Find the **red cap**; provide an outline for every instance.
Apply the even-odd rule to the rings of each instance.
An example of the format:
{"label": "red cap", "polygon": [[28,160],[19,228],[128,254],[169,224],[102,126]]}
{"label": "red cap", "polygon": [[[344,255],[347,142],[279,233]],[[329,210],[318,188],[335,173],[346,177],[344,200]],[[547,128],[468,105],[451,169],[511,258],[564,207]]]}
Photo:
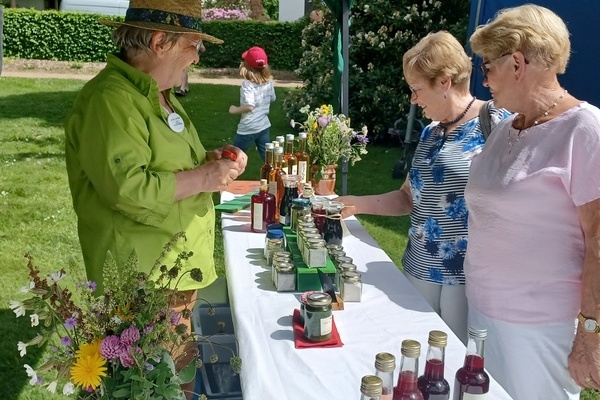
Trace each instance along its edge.
{"label": "red cap", "polygon": [[242,57],[251,68],[260,70],[268,65],[268,58],[266,53],[264,49],[260,47],[256,46],[249,49],[242,54]]}
{"label": "red cap", "polygon": [[234,153],[228,150],[223,150],[221,154],[222,157],[228,159],[232,161],[236,161],[237,159],[237,155]]}

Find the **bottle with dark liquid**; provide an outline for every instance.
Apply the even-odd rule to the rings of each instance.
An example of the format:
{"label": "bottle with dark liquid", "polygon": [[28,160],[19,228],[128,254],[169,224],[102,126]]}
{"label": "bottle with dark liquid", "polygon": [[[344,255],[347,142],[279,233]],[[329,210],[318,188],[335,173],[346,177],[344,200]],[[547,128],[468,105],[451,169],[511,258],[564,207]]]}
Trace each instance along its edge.
{"label": "bottle with dark liquid", "polygon": [[266,232],[268,225],[275,222],[275,203],[276,201],[275,196],[268,192],[268,184],[266,179],[261,179],[259,193],[251,196],[251,230],[254,232]]}
{"label": "bottle with dark liquid", "polygon": [[426,359],[425,371],[423,375],[418,378],[418,386],[423,395],[424,400],[449,400],[450,396],[450,386],[446,379],[444,379],[445,353],[445,348],[447,345],[447,333],[436,330],[431,330],[429,334],[428,342],[429,346]]}
{"label": "bottle with dark liquid", "polygon": [[456,378],[454,388],[453,400],[482,400],[488,398],[489,386],[490,381],[488,375],[484,369],[484,344],[487,337],[487,329],[476,329],[469,326],[469,331],[465,361],[463,366],[456,373]]}
{"label": "bottle with dark liquid", "polygon": [[398,379],[398,383],[394,391],[393,400],[423,400],[423,396],[419,389],[417,384],[418,370],[418,364],[420,353],[420,342],[413,340],[403,340],[401,351],[402,356],[400,366],[400,374]]}
{"label": "bottle with dark liquid", "polygon": [[300,177],[300,182],[302,186],[310,180],[309,174],[310,160],[310,156],[306,149],[306,142],[307,136],[306,132],[300,132],[298,138],[299,148],[295,155],[297,166],[297,173]]}
{"label": "bottle with dark liquid", "polygon": [[376,355],[375,363],[375,367],[376,371],[375,375],[381,378],[382,382],[382,389],[381,400],[392,400],[394,387],[393,376],[396,364],[395,363],[395,356],[389,353],[383,352]]}
{"label": "bottle with dark liquid", "polygon": [[261,167],[260,172],[260,179],[265,179],[268,181],[270,172],[273,168],[274,160],[274,147],[273,143],[265,143],[265,164]]}
{"label": "bottle with dark liquid", "polygon": [[291,175],[297,175],[297,167],[296,158],[293,149],[294,141],[295,139],[293,134],[287,134],[286,137],[285,149],[284,154],[284,158],[287,162],[287,173]]}
{"label": "bottle with dark liquid", "polygon": [[286,175],[285,171],[282,168],[283,152],[283,148],[275,146],[275,162],[274,167],[271,171],[269,177],[268,183],[269,187],[269,192],[275,196],[276,200],[276,220],[279,220],[279,208],[284,191],[282,176]]}
{"label": "bottle with dark liquid", "polygon": [[298,197],[298,188],[297,188],[299,177],[296,175],[283,175],[282,178],[284,190],[283,195],[279,208],[279,222],[286,226],[291,226],[292,201]]}
{"label": "bottle with dark liquid", "polygon": [[380,397],[382,390],[382,383],[381,379],[377,376],[373,375],[365,375],[361,380],[361,395],[360,400],[380,400],[384,397]]}
{"label": "bottle with dark liquid", "polygon": [[337,244],[342,246],[343,236],[343,231],[341,219],[341,212],[344,206],[343,203],[331,201],[326,207],[326,215],[323,219],[322,232],[323,238],[326,242],[327,245]]}

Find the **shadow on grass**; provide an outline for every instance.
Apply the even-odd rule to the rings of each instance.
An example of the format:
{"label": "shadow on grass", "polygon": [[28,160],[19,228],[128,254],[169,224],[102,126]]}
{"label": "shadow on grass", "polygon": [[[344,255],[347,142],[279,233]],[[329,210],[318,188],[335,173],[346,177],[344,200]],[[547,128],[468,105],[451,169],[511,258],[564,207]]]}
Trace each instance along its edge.
{"label": "shadow on grass", "polygon": [[31,346],[27,348],[27,354],[21,358],[17,349],[17,341],[27,342],[36,336],[38,332],[37,328],[32,328],[28,317],[24,317],[16,318],[14,313],[9,309],[0,309],[0,343],[0,382],[4,383],[0,389],[0,397],[4,400],[16,400],[25,387],[29,386],[29,379],[27,376],[23,365],[28,364],[34,368],[39,365],[44,352],[44,347]]}
{"label": "shadow on grass", "polygon": [[46,124],[41,126],[63,127],[66,115],[71,108],[78,92],[76,91],[63,91],[49,92],[37,91],[0,97],[0,119],[4,120],[33,118],[43,120]]}

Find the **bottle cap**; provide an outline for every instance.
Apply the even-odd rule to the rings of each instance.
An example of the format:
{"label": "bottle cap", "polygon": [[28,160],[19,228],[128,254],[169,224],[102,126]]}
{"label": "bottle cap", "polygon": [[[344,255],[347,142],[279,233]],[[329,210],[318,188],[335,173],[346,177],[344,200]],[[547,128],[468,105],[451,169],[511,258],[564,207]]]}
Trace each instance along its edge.
{"label": "bottle cap", "polygon": [[237,159],[237,155],[234,153],[228,150],[223,150],[221,154],[222,158],[224,158],[228,159],[232,161],[236,161]]}
{"label": "bottle cap", "polygon": [[284,237],[284,235],[283,230],[276,229],[272,229],[267,231],[267,235],[266,235],[268,239],[280,239]]}
{"label": "bottle cap", "polygon": [[415,340],[408,339],[402,341],[401,351],[402,355],[406,357],[417,358],[420,356],[420,352],[421,346],[419,342]]}
{"label": "bottle cap", "polygon": [[395,356],[389,353],[385,352],[381,352],[376,355],[375,362],[375,366],[376,370],[384,372],[393,372],[395,369]]}
{"label": "bottle cap", "polygon": [[312,306],[327,306],[331,304],[332,299],[330,295],[324,292],[316,292],[309,294],[307,298],[307,303]]}
{"label": "bottle cap", "polygon": [[470,338],[477,339],[486,339],[487,337],[487,329],[478,329],[471,327],[469,327],[469,331],[468,333]]}
{"label": "bottle cap", "polygon": [[274,148],[274,144],[272,142],[268,142],[266,143],[265,144],[265,149],[272,149]]}
{"label": "bottle cap", "polygon": [[294,138],[294,134],[286,134],[286,138],[288,141],[292,140],[293,142]]}
{"label": "bottle cap", "polygon": [[360,389],[362,394],[369,397],[380,397],[382,393],[382,386],[383,384],[382,379],[374,375],[366,375],[361,380],[361,387]]}
{"label": "bottle cap", "polygon": [[429,345],[441,348],[445,348],[447,345],[447,335],[445,332],[437,330],[433,330],[429,332],[428,345],[429,343]]}
{"label": "bottle cap", "polygon": [[299,138],[303,138],[306,139],[307,137],[307,133],[305,132],[299,132]]}
{"label": "bottle cap", "polygon": [[359,282],[361,278],[361,276],[358,272],[350,270],[348,270],[343,272],[342,276],[344,280],[344,281],[351,282]]}

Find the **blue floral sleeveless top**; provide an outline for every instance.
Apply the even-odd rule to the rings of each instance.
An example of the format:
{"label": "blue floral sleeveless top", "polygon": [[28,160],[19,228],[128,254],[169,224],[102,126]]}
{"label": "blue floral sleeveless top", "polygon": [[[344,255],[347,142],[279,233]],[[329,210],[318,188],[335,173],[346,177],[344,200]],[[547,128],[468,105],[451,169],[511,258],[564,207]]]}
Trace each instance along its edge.
{"label": "blue floral sleeveless top", "polygon": [[[464,284],[463,263],[468,243],[467,234],[468,212],[464,197],[464,193],[472,158],[480,152],[485,142],[478,116],[464,123],[445,136],[437,121],[424,128],[414,156],[409,174],[409,180],[413,197],[413,209],[410,215],[411,221],[408,244],[403,259],[404,270],[419,279],[438,284],[451,285]],[[502,109],[490,108],[492,128],[510,113]]]}

